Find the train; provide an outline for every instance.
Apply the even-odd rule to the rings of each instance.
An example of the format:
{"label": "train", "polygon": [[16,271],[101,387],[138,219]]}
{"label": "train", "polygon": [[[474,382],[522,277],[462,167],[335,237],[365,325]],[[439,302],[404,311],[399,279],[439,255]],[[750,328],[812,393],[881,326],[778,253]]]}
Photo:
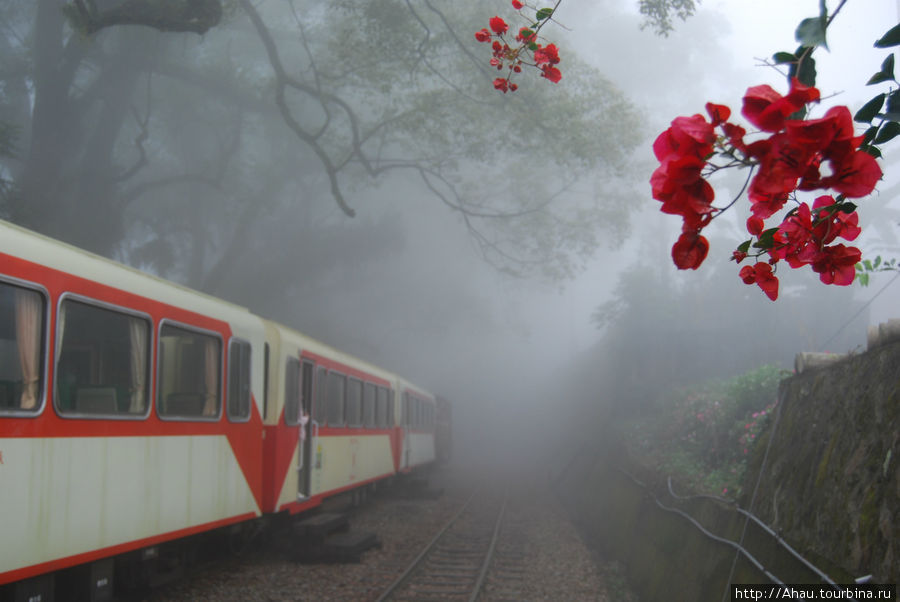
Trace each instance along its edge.
{"label": "train", "polygon": [[0,220],[0,599],[52,601],[55,592],[88,588],[87,599],[108,599],[115,579],[139,582],[177,564],[185,541],[205,533],[242,533],[270,517],[298,517],[340,493],[363,494],[384,480],[425,468],[450,455],[450,403],[408,380],[243,308],[101,257]]}

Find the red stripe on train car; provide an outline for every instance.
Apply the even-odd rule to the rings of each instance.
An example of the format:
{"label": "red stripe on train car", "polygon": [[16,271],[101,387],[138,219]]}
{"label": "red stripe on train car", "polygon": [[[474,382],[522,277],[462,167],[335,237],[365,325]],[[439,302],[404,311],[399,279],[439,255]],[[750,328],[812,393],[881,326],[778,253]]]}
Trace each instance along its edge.
{"label": "red stripe on train car", "polygon": [[[161,420],[153,410],[146,419],[65,418],[58,415],[52,405],[51,391],[54,380],[54,362],[51,354],[43,392],[44,410],[32,417],[2,417],[2,437],[20,438],[103,437],[206,436],[225,435],[258,506],[262,508],[262,420],[254,398],[251,404],[251,416],[248,422],[230,422],[223,416],[211,421]],[[223,359],[227,360],[227,343],[232,334],[230,325],[222,320],[119,289],[16,257],[0,253],[4,274],[43,286],[49,295],[50,315],[49,339],[51,347],[55,344],[57,304],[61,295],[68,293],[144,313],[151,317],[154,327],[154,342],[160,320],[169,320],[215,332],[223,337]],[[152,346],[153,366],[158,366],[158,344]],[[156,399],[156,382],[153,378],[150,398]],[[224,369],[219,390],[226,391]]]}

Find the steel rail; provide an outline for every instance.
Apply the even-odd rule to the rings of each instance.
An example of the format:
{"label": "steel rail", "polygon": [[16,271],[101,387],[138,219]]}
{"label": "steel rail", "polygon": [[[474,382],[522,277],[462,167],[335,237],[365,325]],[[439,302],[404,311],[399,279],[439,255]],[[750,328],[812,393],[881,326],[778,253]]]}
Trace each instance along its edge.
{"label": "steel rail", "polygon": [[478,492],[478,490],[474,491],[463,505],[417,556],[407,568],[382,594],[375,602],[380,602],[389,599],[390,595],[402,586],[443,536],[458,519],[468,507]]}
{"label": "steel rail", "polygon": [[468,602],[476,602],[481,590],[493,557],[501,528],[505,515],[508,498],[507,493],[504,493],[503,502],[494,529],[491,541],[477,580],[474,586],[472,594]]}
{"label": "steel rail", "polygon": [[[462,506],[421,551],[398,578],[385,589],[375,602],[381,602],[391,599],[400,589],[411,582],[419,569],[452,527],[457,524],[460,518],[470,507],[481,490],[475,490]],[[490,568],[505,517],[508,498],[504,493],[504,498],[493,527],[491,538],[474,582],[471,586],[470,602],[475,602],[479,596]]]}

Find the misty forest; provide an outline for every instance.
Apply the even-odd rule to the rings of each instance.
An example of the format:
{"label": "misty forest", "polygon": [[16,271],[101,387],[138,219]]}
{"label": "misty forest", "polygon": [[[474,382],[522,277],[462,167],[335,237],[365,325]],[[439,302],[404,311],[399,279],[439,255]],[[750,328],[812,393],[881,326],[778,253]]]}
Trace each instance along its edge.
{"label": "misty forest", "polygon": [[[745,3],[738,0],[570,0],[536,4],[554,9],[539,35],[559,48],[561,79],[554,83],[530,66],[514,74],[515,91],[501,92],[492,82],[508,74],[491,64],[491,47],[472,36],[498,14],[516,31],[527,21],[508,1],[355,0],[0,0],[0,219],[239,306],[415,381],[453,402],[454,464],[474,469],[486,458],[515,465],[557,492],[578,522],[595,524],[592,539],[637,599],[659,600],[659,583],[696,568],[694,578],[713,581],[718,596],[734,550],[726,549],[724,570],[703,550],[690,548],[673,569],[659,560],[671,542],[649,553],[650,527],[634,535],[634,546],[602,543],[631,539],[635,524],[652,524],[658,537],[687,538],[646,514],[642,495],[609,492],[641,484],[660,495],[687,492],[739,500],[842,580],[868,573],[889,581],[900,576],[897,375],[858,366],[869,354],[891,352],[877,326],[899,316],[900,285],[894,285],[900,218],[892,111],[893,71],[878,87],[864,85],[892,49],[871,47],[898,19],[900,4],[827,1],[831,23],[823,1]],[[703,231],[710,255],[696,270],[673,266],[673,242],[690,229],[652,197],[650,179],[661,160],[653,141],[680,115],[704,114],[706,102],[727,104],[738,122],[745,90],[763,83],[786,95],[791,75],[772,55],[807,43],[796,24],[809,17],[822,19],[830,44],[815,51],[823,109],[841,103],[854,115],[872,95],[884,91],[887,105],[871,122],[882,127],[881,177],[871,195],[853,199],[863,232],[855,242],[870,273],[846,286],[823,284],[818,271],[779,264],[779,298],[772,302],[731,258],[746,237],[749,203],[738,201]],[[839,546],[822,535],[834,509],[809,509],[800,501],[824,496],[864,509],[847,524]],[[877,421],[894,434],[870,436],[868,422],[848,418],[859,391],[879,391]],[[711,177],[718,207],[745,193],[748,171]],[[839,486],[828,480],[838,470],[875,476]],[[809,448],[786,429],[820,428]],[[818,367],[807,373],[794,360],[803,352]],[[791,468],[789,457],[802,458],[810,474]],[[583,457],[609,459],[606,473]],[[599,514],[627,517],[606,526]],[[810,579],[785,568],[793,583]],[[855,136],[868,127],[857,118]]]}

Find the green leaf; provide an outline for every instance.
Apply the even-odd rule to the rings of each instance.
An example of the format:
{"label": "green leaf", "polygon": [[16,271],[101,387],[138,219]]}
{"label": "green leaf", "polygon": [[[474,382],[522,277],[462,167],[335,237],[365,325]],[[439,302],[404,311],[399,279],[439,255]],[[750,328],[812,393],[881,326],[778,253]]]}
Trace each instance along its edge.
{"label": "green leaf", "polygon": [[[809,86],[815,86],[816,78],[816,63],[811,54],[807,54],[806,56],[797,62],[791,64],[789,70],[789,75],[791,78],[795,77],[803,84]],[[801,46],[797,51],[796,56],[801,57],[807,49]]]}
{"label": "green leaf", "polygon": [[895,62],[894,55],[892,52],[883,62],[881,68],[881,72],[885,74],[890,76],[890,79],[894,79],[894,66]]}
{"label": "green leaf", "polygon": [[553,13],[553,9],[549,8],[543,8],[538,10],[536,14],[536,20],[542,20],[547,19],[551,17]]}
{"label": "green leaf", "polygon": [[886,81],[890,81],[894,80],[894,55],[890,54],[883,62],[880,71],[872,76],[866,85],[870,85]]}
{"label": "green leaf", "polygon": [[797,58],[794,54],[787,52],[778,52],[773,55],[773,62],[776,64],[783,64],[795,62]]}
{"label": "green leaf", "polygon": [[881,109],[884,103],[886,97],[886,93],[881,93],[866,103],[854,116],[854,121],[862,123],[870,123]]}
{"label": "green leaf", "polygon": [[892,76],[887,75],[882,72],[878,72],[871,77],[867,82],[866,85],[872,85],[892,80]]}
{"label": "green leaf", "polygon": [[900,24],[898,24],[885,33],[879,40],[874,43],[874,47],[881,48],[885,48],[900,45]]}
{"label": "green leaf", "polygon": [[[862,263],[865,270],[870,272],[873,271],[873,267],[871,262],[867,259],[862,261]],[[859,264],[857,264],[856,268],[859,268]]]}
{"label": "green leaf", "polygon": [[774,247],[774,236],[778,229],[779,228],[775,227],[764,231],[759,235],[757,243],[753,244],[753,247],[763,249],[768,249]]}
{"label": "green leaf", "polygon": [[749,250],[752,241],[750,240],[746,240],[738,246],[736,250],[741,253],[747,253]]}
{"label": "green leaf", "polygon": [[866,131],[864,135],[862,145],[867,145],[871,143],[878,131],[878,126],[870,126]]}
{"label": "green leaf", "polygon": [[843,202],[839,207],[840,211],[846,214],[851,214],[857,209],[857,205],[853,203],[848,201],[849,202]]}
{"label": "green leaf", "polygon": [[873,146],[868,146],[861,150],[863,150],[868,153],[872,156],[876,158],[882,158],[882,153],[877,147]]}
{"label": "green leaf", "polygon": [[795,32],[795,39],[804,46],[813,48],[817,46],[821,46],[828,49],[826,38],[826,30],[827,18],[821,16],[819,17],[807,18],[800,22]]}
{"label": "green leaf", "polygon": [[883,124],[874,140],[874,144],[880,144],[888,141],[900,134],[900,123],[894,121],[890,121]]}
{"label": "green leaf", "polygon": [[881,258],[879,254],[875,259],[873,264],[874,268],[877,268],[881,263]]}

